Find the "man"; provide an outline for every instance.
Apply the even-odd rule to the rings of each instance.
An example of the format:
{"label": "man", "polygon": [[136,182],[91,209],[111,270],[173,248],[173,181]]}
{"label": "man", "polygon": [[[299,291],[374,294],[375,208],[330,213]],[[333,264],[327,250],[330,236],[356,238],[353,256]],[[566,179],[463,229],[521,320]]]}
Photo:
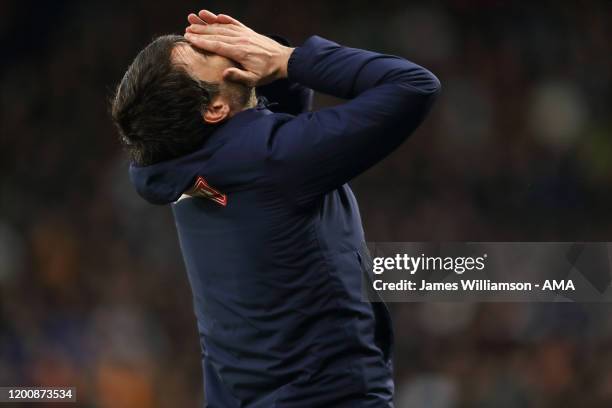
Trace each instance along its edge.
{"label": "man", "polygon": [[[188,17],[190,24],[184,37],[168,36],[157,39],[139,54],[120,83],[113,104],[113,115],[132,160],[129,175],[138,192],[151,203],[171,204],[192,290],[202,348],[206,398],[209,407],[392,407],[391,322],[384,304],[361,301],[362,278],[366,278],[363,231],[356,201],[347,182],[384,158],[397,147],[420,125],[440,87],[435,75],[405,59],[344,47],[316,36],[294,49],[256,33],[231,17],[203,11]],[[253,98],[255,86],[282,84],[282,99],[300,99],[305,112],[274,113]],[[343,105],[308,113],[308,95],[304,87],[350,100]]]}

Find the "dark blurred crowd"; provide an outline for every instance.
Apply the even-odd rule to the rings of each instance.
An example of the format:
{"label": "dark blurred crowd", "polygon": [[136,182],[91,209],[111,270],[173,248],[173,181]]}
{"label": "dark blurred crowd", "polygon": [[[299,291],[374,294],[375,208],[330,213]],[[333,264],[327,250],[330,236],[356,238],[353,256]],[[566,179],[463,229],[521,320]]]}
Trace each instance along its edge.
{"label": "dark blurred crowd", "polygon": [[[314,33],[348,45],[401,55],[431,69],[442,81],[443,91],[429,119],[398,152],[353,182],[369,241],[612,241],[612,4],[608,1],[558,2],[515,2],[502,0],[301,2],[178,1],[64,1],[44,2],[7,0],[0,11],[0,170],[0,385],[75,385],[80,407],[198,407],[203,398],[199,345],[190,294],[169,208],[148,205],[134,193],[127,178],[127,164],[108,114],[108,99],[134,55],[156,34],[184,31],[186,14],[201,7],[231,14],[260,32],[285,34],[296,45]],[[394,303],[397,407],[612,407],[612,306],[603,304],[469,303]],[[316,97],[317,107],[339,102],[325,96]]]}

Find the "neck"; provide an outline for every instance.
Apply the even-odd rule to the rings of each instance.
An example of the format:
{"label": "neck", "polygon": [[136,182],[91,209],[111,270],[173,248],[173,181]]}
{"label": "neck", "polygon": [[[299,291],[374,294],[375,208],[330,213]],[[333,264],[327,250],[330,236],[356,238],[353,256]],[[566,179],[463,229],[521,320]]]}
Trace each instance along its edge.
{"label": "neck", "polygon": [[252,88],[248,99],[244,106],[242,110],[245,110],[253,108],[257,105],[257,99],[255,89],[256,88]]}
{"label": "neck", "polygon": [[[243,95],[239,98],[235,97],[231,103],[230,101],[231,111],[228,117],[231,117],[240,112],[253,108],[257,106],[257,99],[255,91],[255,88],[252,88],[247,95]],[[242,98],[242,101],[238,100]]]}

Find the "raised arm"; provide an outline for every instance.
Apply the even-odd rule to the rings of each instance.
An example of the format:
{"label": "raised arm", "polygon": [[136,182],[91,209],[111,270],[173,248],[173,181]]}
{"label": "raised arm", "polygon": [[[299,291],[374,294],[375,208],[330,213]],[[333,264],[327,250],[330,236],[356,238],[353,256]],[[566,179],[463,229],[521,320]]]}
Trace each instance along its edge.
{"label": "raised arm", "polygon": [[321,92],[351,100],[338,106],[300,115],[280,128],[271,143],[271,163],[284,169],[273,169],[273,174],[280,174],[283,178],[281,183],[299,203],[305,203],[347,182],[384,158],[404,141],[424,119],[440,88],[438,79],[427,70],[402,58],[346,47],[315,36],[309,39],[292,53],[288,66],[289,78]]}
{"label": "raised arm", "polygon": [[284,77],[315,90],[350,100],[342,105],[300,115],[281,126],[267,141],[270,175],[298,204],[306,204],[343,184],[381,160],[402,143],[423,120],[440,88],[439,80],[429,71],[402,58],[342,46],[316,36],[312,37],[295,50],[285,47],[266,37],[256,33],[230,17],[219,15],[222,25],[190,27],[186,36],[194,45],[233,59],[240,63],[243,69],[229,68],[226,77],[254,86],[263,84]]}

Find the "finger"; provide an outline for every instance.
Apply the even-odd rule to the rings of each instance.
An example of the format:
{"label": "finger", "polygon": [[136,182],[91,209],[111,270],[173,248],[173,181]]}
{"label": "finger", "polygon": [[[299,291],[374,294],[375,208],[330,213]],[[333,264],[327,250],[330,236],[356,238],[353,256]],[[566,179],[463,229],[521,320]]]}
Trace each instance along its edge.
{"label": "finger", "polygon": [[237,60],[243,55],[242,50],[235,46],[226,42],[207,39],[205,35],[201,35],[190,33],[186,33],[184,36],[191,44],[198,48],[232,59]]}
{"label": "finger", "polygon": [[199,18],[203,20],[204,22],[208,24],[212,24],[217,23],[217,15],[207,10],[200,10],[198,13]]}
{"label": "finger", "polygon": [[248,86],[256,86],[258,79],[257,75],[251,72],[239,69],[240,68],[227,68],[223,73],[223,78],[230,81],[234,82],[238,82]]}
{"label": "finger", "polygon": [[219,14],[217,17],[217,22],[220,23],[227,24],[231,24],[243,27],[245,27],[244,24],[243,24],[234,18],[228,15],[223,14]]}
{"label": "finger", "polygon": [[209,41],[218,42],[231,45],[242,44],[242,40],[238,37],[221,35],[209,34],[197,34],[189,33],[197,36],[200,37],[205,40]]}
{"label": "finger", "polygon": [[234,29],[231,29],[226,26],[218,24],[211,25],[193,24],[186,28],[186,32],[189,32],[197,34],[217,35],[234,36],[238,36],[242,33]]}
{"label": "finger", "polygon": [[203,25],[208,24],[205,22],[199,17],[195,14],[194,13],[190,13],[187,18],[188,22],[193,25]]}

